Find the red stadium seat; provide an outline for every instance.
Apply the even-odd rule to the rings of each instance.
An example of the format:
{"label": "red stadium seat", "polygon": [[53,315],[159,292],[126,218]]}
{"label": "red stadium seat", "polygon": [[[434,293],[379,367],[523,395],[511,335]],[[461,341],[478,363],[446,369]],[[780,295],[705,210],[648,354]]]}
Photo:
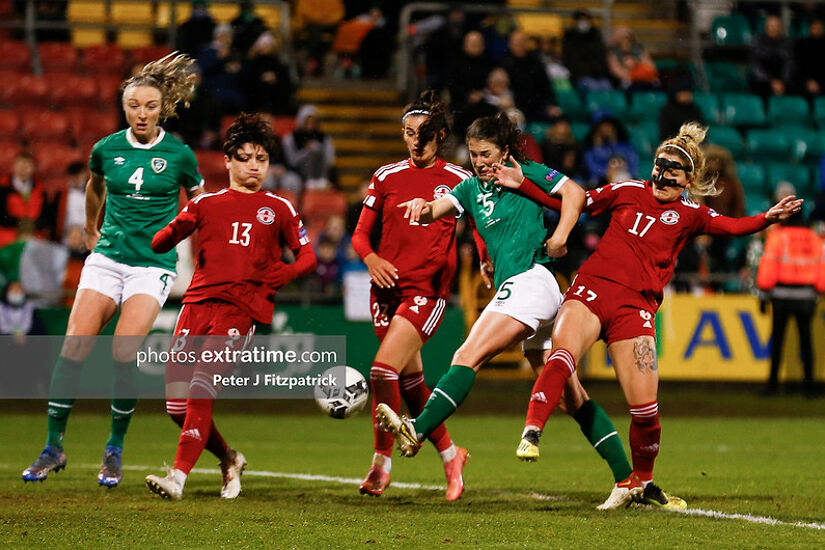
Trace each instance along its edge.
{"label": "red stadium seat", "polygon": [[296,123],[294,117],[286,116],[275,116],[272,120],[272,126],[273,130],[279,137],[283,138],[285,135],[294,131]]}
{"label": "red stadium seat", "polygon": [[152,46],[133,48],[130,52],[130,58],[132,63],[141,63],[145,64],[152,61],[160,59],[173,52],[173,50],[167,46],[157,45],[156,46]]}
{"label": "red stadium seat", "polygon": [[15,158],[19,152],[23,150],[22,145],[19,140],[11,138],[0,137],[0,167],[3,167],[4,172],[8,172]]}
{"label": "red stadium seat", "polygon": [[52,105],[64,106],[69,105],[97,105],[99,101],[98,85],[95,78],[90,76],[83,76],[72,73],[55,73],[46,73],[44,77],[48,83],[51,91],[51,101]]}
{"label": "red stadium seat", "polygon": [[33,114],[23,117],[21,125],[21,132],[24,138],[32,142],[39,141],[48,141],[67,140],[69,136],[69,119],[65,114],[57,112],[47,111],[43,111],[39,115]]}
{"label": "red stadium seat", "polygon": [[0,69],[9,69],[19,71],[31,71],[31,65],[29,48],[26,43],[18,41],[5,40],[0,42]]}
{"label": "red stadium seat", "polygon": [[309,190],[304,193],[302,204],[302,214],[308,218],[326,218],[332,215],[345,215],[347,207],[346,195],[343,192],[335,190]]}
{"label": "red stadium seat", "polygon": [[67,167],[73,162],[83,160],[80,151],[65,144],[51,143],[36,144],[33,148],[32,147],[38,173],[45,176],[53,176],[65,174]]}
{"label": "red stadium seat", "polygon": [[299,207],[298,196],[291,192],[287,190],[283,189],[279,189],[273,192],[283,198],[288,200],[292,203],[293,207],[297,209]]}
{"label": "red stadium seat", "polygon": [[213,192],[228,186],[229,181],[224,159],[224,153],[220,151],[206,151],[201,150],[195,151],[198,162],[200,172],[204,178],[205,182],[205,190],[208,192]]}
{"label": "red stadium seat", "polygon": [[17,112],[12,110],[0,110],[0,138],[5,139],[13,138],[15,141],[20,127],[20,118]]}
{"label": "red stadium seat", "polygon": [[94,77],[97,81],[100,105],[107,107],[114,106],[119,109],[121,108],[119,103],[120,95],[119,90],[123,79],[122,76],[113,74],[101,74]]}
{"label": "red stadium seat", "polygon": [[121,75],[124,69],[126,57],[124,51],[120,47],[115,44],[105,44],[107,45],[90,46],[84,49],[83,52],[81,65],[87,71],[91,73],[108,73]]}
{"label": "red stadium seat", "polygon": [[58,71],[68,72],[77,69],[78,53],[73,44],[61,42],[44,42],[39,45],[39,54],[43,70],[47,72]]}
{"label": "red stadium seat", "polygon": [[3,82],[7,83],[2,87],[1,91],[4,102],[13,105],[47,105],[49,91],[48,84],[43,77],[29,75],[25,75],[18,78],[14,78]]}
{"label": "red stadium seat", "polygon": [[118,114],[115,110],[111,110],[103,112],[98,110],[86,110],[82,111],[74,111],[66,113],[69,117],[73,135],[78,143],[84,143],[90,141],[94,142],[118,130],[119,119]]}

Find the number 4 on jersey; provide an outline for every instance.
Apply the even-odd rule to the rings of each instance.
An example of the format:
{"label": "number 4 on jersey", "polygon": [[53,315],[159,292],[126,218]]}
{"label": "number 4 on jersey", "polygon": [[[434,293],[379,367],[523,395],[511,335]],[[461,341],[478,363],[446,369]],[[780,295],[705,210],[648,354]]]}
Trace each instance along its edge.
{"label": "number 4 on jersey", "polygon": [[135,192],[139,192],[141,187],[144,182],[143,177],[144,167],[138,167],[128,179],[128,183],[135,185]]}

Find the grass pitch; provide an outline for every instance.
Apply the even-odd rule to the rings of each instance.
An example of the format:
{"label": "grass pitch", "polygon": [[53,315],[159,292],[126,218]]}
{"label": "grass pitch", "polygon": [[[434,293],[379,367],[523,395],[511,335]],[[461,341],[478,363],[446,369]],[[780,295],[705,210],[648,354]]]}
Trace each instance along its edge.
{"label": "grass pitch", "polygon": [[[145,489],[144,475],[163,472],[163,463],[173,459],[178,430],[163,413],[161,402],[142,402],[131,427],[124,454],[125,474],[123,484],[112,491],[97,486],[96,474],[108,428],[105,402],[94,402],[72,415],[66,439],[68,468],[41,484],[23,484],[19,473],[37,456],[44,440],[45,415],[29,405],[22,414],[5,406],[0,418],[0,542],[6,548],[606,548],[825,548],[824,418],[705,417],[669,416],[664,405],[662,447],[656,466],[656,481],[665,489],[686,499],[695,516],[639,508],[602,513],[594,509],[608,494],[613,481],[607,468],[581,435],[573,421],[556,412],[541,442],[542,459],[533,465],[518,462],[514,455],[523,416],[459,413],[447,423],[454,439],[473,454],[465,470],[466,491],[458,503],[445,502],[443,472],[438,455],[428,444],[415,459],[393,458],[393,484],[380,499],[358,495],[357,483],[366,472],[371,456],[371,427],[368,413],[341,422],[324,417],[301,404],[299,412],[234,412],[219,402],[215,419],[230,443],[246,454],[249,464],[241,497],[235,501],[219,500],[220,478],[214,457],[205,453],[188,481],[182,502],[163,501]],[[610,412],[625,443],[629,418],[617,410]],[[807,407],[822,408],[823,400],[808,402]]]}

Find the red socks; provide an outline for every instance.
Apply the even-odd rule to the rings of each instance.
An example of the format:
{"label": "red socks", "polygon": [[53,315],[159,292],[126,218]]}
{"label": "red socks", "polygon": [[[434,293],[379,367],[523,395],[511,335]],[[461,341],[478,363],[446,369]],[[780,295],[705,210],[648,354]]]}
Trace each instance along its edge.
{"label": "red socks", "polygon": [[[220,460],[225,458],[229,450],[229,445],[228,445],[212,420],[209,432],[209,436],[205,448]],[[167,399],[166,404],[167,412],[175,423],[182,428],[186,418],[186,399]]]}
{"label": "red socks", "polygon": [[212,411],[215,399],[190,399],[186,403],[186,417],[180,437],[173,468],[188,474],[194,466],[206,445],[209,438],[212,424]]}
{"label": "red socks", "polygon": [[391,407],[395,412],[400,413],[401,405],[401,398],[398,372],[388,365],[377,362],[372,365],[370,372],[370,381],[372,388],[372,413],[374,432],[375,451],[386,456],[391,456],[394,439],[393,434],[380,429],[376,418],[376,408],[379,403],[384,403]]}
{"label": "red socks", "polygon": [[629,436],[632,458],[633,470],[643,482],[652,480],[654,463],[659,450],[660,437],[661,431],[658,413],[658,402],[654,401],[646,404],[630,407],[631,421]]}
{"label": "red socks", "polygon": [[541,374],[534,384],[528,408],[525,426],[534,426],[542,430],[546,422],[559,402],[566,380],[575,372],[576,366],[575,360],[568,350],[560,348],[551,354]]}
{"label": "red socks", "polygon": [[[431,393],[430,389],[426,386],[422,372],[418,372],[401,376],[399,384],[402,395],[409,409],[411,416],[416,417],[423,411],[426,404],[430,397]],[[429,434],[428,439],[432,442],[439,452],[446,450],[452,445],[452,441],[444,423],[441,423],[434,431]]]}

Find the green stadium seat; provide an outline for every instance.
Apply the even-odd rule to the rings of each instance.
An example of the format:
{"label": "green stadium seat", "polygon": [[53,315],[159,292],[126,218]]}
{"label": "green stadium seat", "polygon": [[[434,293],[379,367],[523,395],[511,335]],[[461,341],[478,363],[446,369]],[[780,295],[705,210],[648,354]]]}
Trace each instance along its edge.
{"label": "green stadium seat", "polygon": [[811,183],[810,171],[806,166],[797,164],[783,163],[769,163],[766,167],[767,180],[766,187],[771,196],[778,183],[783,181],[787,181],[793,184],[797,190],[797,194],[804,198],[812,198],[815,191],[815,187]]}
{"label": "green stadium seat", "polygon": [[825,96],[818,96],[814,102],[814,107],[813,118],[817,125],[821,129],[825,129]]}
{"label": "green stadium seat", "polygon": [[793,142],[788,135],[775,129],[755,129],[749,131],[746,138],[746,144],[747,150],[752,160],[765,162],[767,160],[786,161],[790,160],[792,156],[792,152]]}
{"label": "green stadium seat", "polygon": [[694,93],[694,101],[701,111],[705,119],[705,123],[711,124],[722,123],[718,98],[715,94],[696,91]]}
{"label": "green stadium seat", "polygon": [[781,126],[774,129],[774,130],[785,134],[792,145],[792,155],[795,160],[810,163],[818,163],[825,151],[825,134],[806,126]]}
{"label": "green stadium seat", "polygon": [[659,142],[659,132],[657,123],[651,122],[644,123],[628,127],[628,131],[630,135],[631,142],[638,154],[640,159],[652,159]]}
{"label": "green stadium seat", "polygon": [[765,168],[760,164],[755,163],[739,162],[737,165],[737,174],[748,197],[754,197],[761,198],[765,197],[766,189],[766,175]]}
{"label": "green stadium seat", "polygon": [[730,125],[739,126],[761,126],[765,124],[766,119],[763,102],[759,96],[751,94],[744,94],[728,93],[721,96],[721,109],[725,122]]}
{"label": "green stadium seat", "polygon": [[708,134],[708,141],[714,144],[725,148],[730,151],[735,158],[745,151],[745,144],[739,131],[732,127],[715,125],[710,127]]}
{"label": "green stadium seat", "polygon": [[587,109],[581,99],[580,94],[575,90],[571,89],[569,90],[556,90],[555,94],[559,106],[565,114],[572,120],[585,119],[589,119],[589,114]]}
{"label": "green stadium seat", "polygon": [[623,119],[626,117],[628,109],[627,100],[624,92],[617,90],[599,90],[597,91],[591,91],[587,93],[585,102],[590,113],[591,114],[601,110],[608,110],[615,118]]}
{"label": "green stadium seat", "polygon": [[748,216],[758,215],[767,211],[773,204],[770,200],[761,196],[746,195],[746,212]]}
{"label": "green stadium seat", "polygon": [[549,124],[544,122],[532,122],[527,125],[527,133],[531,134],[536,141],[540,144],[546,140],[546,134]]}
{"label": "green stadium seat", "polygon": [[571,122],[571,129],[574,137],[578,143],[582,143],[585,139],[591,128],[590,124],[585,122]]}
{"label": "green stadium seat", "polygon": [[654,122],[658,123],[659,115],[661,109],[667,101],[667,94],[663,92],[648,91],[646,92],[637,92],[632,95],[630,111],[629,112],[631,119],[640,123],[645,122]]}
{"label": "green stadium seat", "polygon": [[720,46],[740,46],[749,45],[752,40],[752,33],[747,19],[742,14],[730,14],[716,17],[712,23],[711,34],[714,42]]}
{"label": "green stadium seat", "polygon": [[810,112],[807,100],[800,96],[771,96],[768,101],[768,117],[771,124],[778,125],[804,125],[810,123]]}
{"label": "green stadium seat", "polygon": [[714,62],[705,62],[705,70],[711,92],[719,93],[730,92],[741,93],[747,91],[747,85],[746,66],[738,63],[722,61]]}

